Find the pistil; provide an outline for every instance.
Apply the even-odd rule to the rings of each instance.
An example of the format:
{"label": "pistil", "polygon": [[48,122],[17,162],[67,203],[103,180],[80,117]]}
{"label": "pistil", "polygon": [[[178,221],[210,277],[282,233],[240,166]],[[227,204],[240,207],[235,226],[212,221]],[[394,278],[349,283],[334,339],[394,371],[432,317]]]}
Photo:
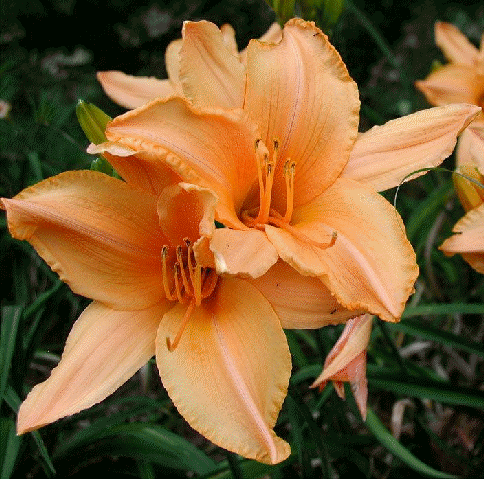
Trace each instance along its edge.
{"label": "pistil", "polygon": [[195,302],[196,301],[192,300],[189,305],[185,313],[183,318],[182,323],[172,343],[169,337],[166,337],[166,343],[169,351],[172,352],[176,349],[181,339],[184,330],[191,316],[193,310],[195,306]]}

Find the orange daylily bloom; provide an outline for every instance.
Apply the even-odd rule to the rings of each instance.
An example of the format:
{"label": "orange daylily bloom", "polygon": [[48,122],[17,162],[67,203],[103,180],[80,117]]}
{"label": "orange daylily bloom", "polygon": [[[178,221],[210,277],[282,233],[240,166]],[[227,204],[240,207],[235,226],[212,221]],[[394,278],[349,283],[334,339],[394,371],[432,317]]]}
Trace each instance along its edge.
{"label": "orange daylily bloom", "polygon": [[[275,434],[273,429],[287,390],[291,369],[291,359],[281,321],[306,314],[300,304],[299,285],[293,291],[289,284],[285,310],[272,307],[268,299],[275,279],[270,278],[265,294],[246,280],[230,276],[220,277],[204,260],[213,256],[206,246],[214,228],[214,210],[217,199],[210,190],[184,183],[168,185],[157,193],[152,186],[144,189],[134,186],[138,179],[134,170],[120,161],[121,172],[131,179],[127,183],[97,172],[66,172],[26,189],[12,199],[2,199],[0,204],[6,210],[9,230],[15,238],[27,240],[73,290],[93,300],[73,326],[60,362],[46,381],[34,387],[20,407],[17,426],[19,434],[34,430],[65,416],[79,412],[106,398],[128,379],[154,355],[164,385],[177,408],[190,425],[218,445],[244,456],[268,463],[278,463],[290,455],[289,445]],[[311,317],[328,298],[308,282],[312,305]],[[146,172],[140,171],[138,175],[143,185]]]}
{"label": "orange daylily bloom", "polygon": [[[469,151],[462,150],[457,162],[456,172],[461,175],[453,175],[454,184],[459,199],[466,213],[453,227],[454,234],[439,247],[446,255],[451,256],[458,253],[478,272],[484,273],[484,143],[483,128],[468,127],[462,136],[468,136],[463,143],[469,147]],[[473,179],[475,183],[471,182],[468,178]]]}
{"label": "orange daylily bloom", "polygon": [[366,417],[367,401],[366,352],[370,337],[372,326],[372,315],[365,314],[348,321],[340,337],[326,358],[322,372],[312,385],[312,388],[319,387],[320,391],[324,388],[328,381],[332,381],[338,395],[345,400],[344,382],[350,382],[351,388],[364,421]]}
{"label": "orange daylily bloom", "polygon": [[483,108],[484,88],[484,71],[483,40],[479,51],[453,24],[438,21],[435,25],[435,40],[437,45],[443,52],[449,63],[433,71],[425,80],[416,82],[416,86],[425,96],[432,105],[443,105],[462,102],[475,104]]}
{"label": "orange daylily bloom", "polygon": [[[477,105],[483,110],[469,126],[483,131],[484,83],[484,54],[483,37],[479,50],[453,25],[445,22],[436,22],[435,27],[435,40],[437,45],[442,51],[449,63],[436,69],[424,80],[415,82],[416,87],[425,95],[430,104],[437,106],[464,102]],[[457,161],[464,164],[469,162],[459,159],[463,155],[467,156],[470,149],[470,137],[465,131],[459,139],[456,155]]]}
{"label": "orange daylily bloom", "polygon": [[[225,79],[229,77],[237,78],[243,75],[244,67],[246,63],[246,49],[238,52],[234,29],[228,24],[223,25],[218,36],[219,30],[213,23],[205,22],[207,29],[199,31],[200,35],[191,35],[187,37],[185,31],[186,23],[182,31],[182,39],[172,41],[168,46],[165,53],[165,60],[168,76],[167,80],[160,80],[154,77],[139,77],[128,75],[119,71],[106,71],[98,72],[97,77],[105,92],[112,100],[120,105],[129,109],[136,108],[156,98],[162,97],[166,98],[172,95],[183,93],[183,85],[190,90],[191,78],[191,73],[198,70],[205,71],[210,64],[212,81],[216,78]],[[259,39],[269,43],[279,41],[281,37],[281,28],[278,23],[273,23],[266,33]],[[197,58],[190,57],[191,62],[197,63],[187,63],[188,58],[184,53],[184,49],[194,47],[186,44],[192,42],[200,48],[200,54]],[[242,97],[244,92],[242,88],[240,91],[230,92],[229,101],[235,96]],[[212,87],[208,82],[208,90]],[[217,45],[213,45],[216,38]]]}
{"label": "orange daylily bloom", "polygon": [[[367,311],[389,321],[398,321],[418,275],[414,252],[404,233],[404,226],[397,211],[377,192],[397,185],[410,173],[425,167],[436,166],[452,153],[458,135],[479,111],[478,107],[464,104],[434,108],[392,121],[358,136],[359,106],[358,91],[339,55],[322,32],[312,23],[295,18],[286,24],[281,41],[275,44],[252,40],[247,49],[247,67],[241,76],[223,75],[222,71],[231,70],[230,64],[214,67],[211,58],[226,61],[215,55],[222,41],[222,33],[208,22],[187,22],[184,27],[184,47],[179,58],[188,68],[182,84],[183,96],[156,100],[114,119],[106,128],[107,143],[90,147],[90,151],[116,154],[114,150],[125,149],[126,155],[138,155],[170,165],[184,180],[211,189],[219,198],[215,217],[228,228],[216,229],[210,241],[217,273],[244,274],[260,289],[276,290],[275,286],[259,286],[258,277],[269,271],[282,272],[282,267],[273,268],[279,258],[304,278],[318,279],[322,289],[338,302],[342,318],[350,318]],[[313,328],[335,322],[330,298],[318,321],[310,316],[299,320],[300,328]],[[207,59],[206,68],[189,68],[200,55]],[[137,156],[138,165],[142,166],[145,160]]]}
{"label": "orange daylily bloom", "polygon": [[438,21],[435,26],[435,41],[450,62],[432,73],[423,81],[416,81],[417,88],[423,92],[430,103],[434,105],[444,105],[456,102],[466,102],[475,104],[482,109],[481,113],[460,136],[456,153],[456,171],[472,178],[482,186],[477,185],[458,175],[454,175],[455,189],[464,208],[467,213],[453,228],[454,235],[445,241],[439,248],[449,255],[460,253],[471,266],[480,273],[484,273],[483,240],[484,232],[483,201],[483,161],[484,139],[483,111],[484,103],[484,62],[483,37],[479,51],[454,25]]}

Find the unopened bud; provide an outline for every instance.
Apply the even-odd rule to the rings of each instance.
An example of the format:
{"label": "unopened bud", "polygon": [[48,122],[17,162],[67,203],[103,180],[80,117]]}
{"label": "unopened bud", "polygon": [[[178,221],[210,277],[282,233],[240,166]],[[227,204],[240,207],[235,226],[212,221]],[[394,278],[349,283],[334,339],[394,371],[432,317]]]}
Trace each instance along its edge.
{"label": "unopened bud", "polygon": [[93,104],[87,103],[82,100],[79,100],[76,109],[76,114],[81,127],[83,130],[89,141],[95,144],[99,144],[106,141],[105,130],[107,123],[112,119],[100,109]]}

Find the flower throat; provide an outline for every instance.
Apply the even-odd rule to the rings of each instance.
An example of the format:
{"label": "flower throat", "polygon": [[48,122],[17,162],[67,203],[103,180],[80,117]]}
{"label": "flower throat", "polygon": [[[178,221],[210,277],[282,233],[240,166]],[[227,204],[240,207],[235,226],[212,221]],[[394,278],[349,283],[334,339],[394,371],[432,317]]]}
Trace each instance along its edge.
{"label": "flower throat", "polygon": [[241,215],[243,223],[249,227],[255,228],[263,230],[267,224],[275,226],[284,229],[297,238],[320,248],[327,248],[333,246],[337,237],[337,232],[333,232],[329,242],[317,242],[298,231],[290,224],[293,213],[294,205],[294,191],[296,167],[296,162],[288,158],[285,162],[283,168],[283,172],[286,188],[286,211],[284,216],[271,207],[272,193],[274,178],[278,161],[279,141],[276,139],[273,140],[273,152],[271,158],[266,147],[261,139],[257,139],[255,143],[255,154],[257,166],[259,189],[259,210],[257,216],[253,218],[252,214],[256,214],[256,209],[249,210],[244,210]]}
{"label": "flower throat", "polygon": [[[181,326],[173,342],[167,336],[166,340],[169,351],[175,350],[181,338],[183,332],[189,320],[194,307],[201,305],[202,300],[210,296],[213,292],[217,284],[218,276],[213,269],[201,266],[196,260],[190,240],[185,237],[183,246],[179,245],[175,248],[176,257],[175,261],[170,262],[169,257],[169,248],[166,244],[161,249],[162,269],[162,276],[163,286],[166,298],[171,301],[177,301],[181,304],[188,304],[188,307],[183,318]],[[173,289],[170,288],[170,283],[169,263],[172,263]]]}

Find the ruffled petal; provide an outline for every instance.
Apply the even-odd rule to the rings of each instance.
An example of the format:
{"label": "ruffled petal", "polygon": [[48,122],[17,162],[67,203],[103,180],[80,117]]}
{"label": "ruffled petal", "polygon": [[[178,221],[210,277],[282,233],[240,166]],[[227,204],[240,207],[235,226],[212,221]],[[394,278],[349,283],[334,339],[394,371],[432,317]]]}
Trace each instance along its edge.
{"label": "ruffled petal", "polygon": [[75,292],[102,302],[113,308],[134,310],[145,308],[158,302],[163,296],[161,277],[160,247],[164,240],[157,221],[156,198],[130,186],[121,181],[97,172],[78,171],[63,173],[28,188],[12,199],[1,199],[7,214],[9,230],[15,238],[29,241],[41,256]]}
{"label": "ruffled petal", "polygon": [[160,80],[154,77],[139,77],[128,75],[120,71],[105,71],[97,73],[97,79],[101,84],[106,94],[116,103],[128,109],[133,109],[143,105],[149,101],[159,97],[169,97],[175,93],[175,89],[169,80]]}
{"label": "ruffled petal", "polygon": [[255,278],[264,274],[278,259],[277,251],[267,238],[264,232],[256,229],[246,230],[235,230],[227,228],[221,228],[214,231],[210,244],[210,248],[214,254],[216,270],[218,274],[229,274],[249,276]]}
{"label": "ruffled petal", "polygon": [[437,166],[452,153],[458,135],[481,110],[477,107],[470,105],[450,105],[425,110],[388,122],[382,126],[375,126],[365,133],[359,136],[352,150],[349,161],[342,174],[342,178],[349,178],[370,185],[377,191],[382,191],[396,186],[403,182],[424,174],[426,171],[410,174],[418,170]]}
{"label": "ruffled petal", "polygon": [[[221,201],[218,207],[218,219],[226,225],[238,228],[246,228],[238,219],[236,214],[239,210],[249,190],[257,178],[255,154],[256,129],[241,110],[230,111],[216,110],[209,112],[198,111],[183,98],[173,98],[167,101],[155,101],[138,109],[117,117],[107,125],[106,135],[109,140],[139,152],[148,152],[155,158],[163,159],[188,182],[197,184],[212,189]],[[170,152],[174,153],[171,157],[166,155]]]}
{"label": "ruffled petal", "polygon": [[314,329],[329,325],[340,324],[362,312],[350,311],[341,306],[325,285],[317,277],[303,276],[287,264],[280,260],[264,275],[254,279],[248,279],[266,298],[272,306],[279,318],[284,329]]}
{"label": "ruffled petal", "polygon": [[229,277],[220,279],[213,296],[194,309],[177,347],[171,353],[167,347],[166,337],[172,338],[178,333],[187,307],[179,304],[162,318],[156,341],[156,359],[163,384],[178,410],[191,426],[217,445],[246,457],[270,464],[278,463],[288,457],[291,449],[286,442],[276,436],[273,429],[286,394],[291,370],[291,360],[285,336],[278,319],[270,305],[258,291],[244,280]]}
{"label": "ruffled petal", "polygon": [[436,22],[435,27],[435,43],[440,48],[447,59],[451,62],[459,64],[464,64],[472,66],[476,63],[479,54],[478,50],[457,27],[449,23],[443,22]]}
{"label": "ruffled petal", "polygon": [[416,87],[423,93],[430,104],[439,106],[454,103],[468,103],[478,105],[483,105],[483,73],[481,76],[473,67],[466,65],[452,64],[448,64],[439,68],[430,74],[426,79],[415,82]]}
{"label": "ruffled petal", "polygon": [[473,268],[481,273],[484,273],[484,258],[483,254],[484,246],[484,204],[470,211],[455,224],[453,231],[455,234],[443,242],[439,249],[443,251],[446,255],[451,256],[457,253],[462,254],[464,258]]}
{"label": "ruffled petal", "polygon": [[[413,249],[406,237],[403,223],[397,211],[381,196],[367,186],[348,179],[339,179],[328,190],[308,204],[294,210],[292,232],[267,225],[266,233],[278,251],[280,257],[304,275],[319,276],[341,305],[350,310],[365,310],[389,321],[399,320],[409,295],[413,292],[418,270]],[[336,242],[331,243],[336,233]]]}
{"label": "ruffled petal", "polygon": [[275,45],[252,40],[248,46],[247,79],[245,106],[251,117],[259,126],[262,139],[269,148],[273,143],[273,139],[279,140],[278,162],[273,191],[273,206],[278,211],[286,205],[286,189],[283,175],[278,173],[288,158],[296,162],[295,191],[295,204],[300,205],[308,202],[335,181],[348,160],[351,148],[356,138],[359,118],[358,114],[360,105],[357,86],[350,77],[341,58],[324,34],[312,23],[294,18],[286,24],[281,42]]}
{"label": "ruffled petal", "polygon": [[18,415],[17,430],[19,434],[34,430],[68,415],[77,413],[103,400],[135,374],[155,353],[155,338],[160,319],[170,306],[168,301],[145,310],[133,311],[115,311],[95,302],[86,308],[74,325],[69,335],[60,363],[52,371],[48,379],[34,387],[20,407]]}
{"label": "ruffled petal", "polygon": [[217,108],[242,108],[244,98],[245,76],[245,69],[238,57],[228,47],[220,30],[212,23],[205,21],[185,22],[183,29],[183,46],[181,51],[180,70],[180,77],[185,96],[190,99],[195,105]]}

